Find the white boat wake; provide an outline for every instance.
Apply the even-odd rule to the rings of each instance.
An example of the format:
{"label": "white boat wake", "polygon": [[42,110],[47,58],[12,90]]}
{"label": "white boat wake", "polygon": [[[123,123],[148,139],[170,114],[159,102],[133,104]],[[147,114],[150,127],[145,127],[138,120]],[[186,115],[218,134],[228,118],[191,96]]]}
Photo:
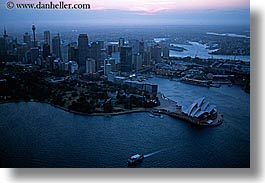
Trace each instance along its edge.
{"label": "white boat wake", "polygon": [[159,153],[168,149],[167,147],[166,149],[164,149],[154,152],[144,155],[144,158],[146,158],[154,155]]}

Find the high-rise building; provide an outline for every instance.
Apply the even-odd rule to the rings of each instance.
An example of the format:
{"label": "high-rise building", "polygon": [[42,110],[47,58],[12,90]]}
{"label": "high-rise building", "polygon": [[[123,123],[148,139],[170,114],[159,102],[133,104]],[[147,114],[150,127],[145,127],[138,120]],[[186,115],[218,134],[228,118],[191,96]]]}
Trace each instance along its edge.
{"label": "high-rise building", "polygon": [[109,58],[108,61],[109,64],[111,64],[111,70],[112,72],[116,72],[117,71],[116,68],[116,62],[114,58]]}
{"label": "high-rise building", "polygon": [[30,49],[31,59],[31,64],[37,64],[39,57],[39,48],[37,47],[32,48]]}
{"label": "high-rise building", "polygon": [[76,61],[77,63],[78,59],[78,55],[79,57],[78,53],[78,49],[77,42],[73,42],[69,44],[68,49],[68,60]]}
{"label": "high-rise building", "polygon": [[124,38],[120,38],[119,41],[119,45],[117,46],[121,47],[124,47],[125,45],[125,39]]}
{"label": "high-rise building", "polygon": [[151,59],[156,63],[158,63],[162,61],[161,54],[162,50],[161,46],[157,45],[155,46],[151,49]]}
{"label": "high-rise building", "polygon": [[92,42],[91,45],[91,58],[95,59],[96,61],[96,69],[97,71],[100,70],[101,66],[103,66],[101,56],[102,44],[99,43],[101,42],[96,41],[98,42]]}
{"label": "high-rise building", "polygon": [[0,39],[0,60],[3,61],[6,59],[7,51],[6,46],[6,42],[4,38],[2,36]]}
{"label": "high-rise building", "polygon": [[86,62],[86,61],[88,57],[88,38],[87,34],[80,34],[78,38],[78,61],[79,69],[81,72],[85,72]]}
{"label": "high-rise building", "polygon": [[8,36],[6,32],[6,30],[4,27],[4,32],[3,37],[0,38],[0,61],[5,61],[7,56],[7,48],[8,50],[7,40]]}
{"label": "high-rise building", "polygon": [[166,46],[164,47],[163,48],[163,58],[169,58],[170,51],[168,47]]}
{"label": "high-rise building", "polygon": [[120,50],[120,55],[121,71],[124,72],[131,72],[132,70],[132,47],[121,47]]}
{"label": "high-rise building", "polygon": [[27,44],[25,43],[22,44],[22,45],[17,48],[18,62],[25,63],[26,63],[25,53],[27,52],[28,48]]}
{"label": "high-rise building", "polygon": [[118,45],[116,44],[111,44],[107,46],[107,53],[109,56],[112,55],[113,52],[118,52]]}
{"label": "high-rise building", "polygon": [[109,63],[105,64],[104,69],[104,75],[107,76],[111,71],[111,65],[112,64]]}
{"label": "high-rise building", "polygon": [[135,55],[134,58],[134,67],[136,71],[138,71],[142,69],[143,59],[142,55],[139,53]]}
{"label": "high-rise building", "polygon": [[29,33],[27,31],[23,36],[23,42],[27,44],[28,48],[32,47],[31,46],[31,37]]}
{"label": "high-rise building", "polygon": [[139,42],[139,52],[143,57],[144,51],[144,41],[142,40],[140,41]]}
{"label": "high-rise building", "polygon": [[89,57],[86,61],[86,73],[87,73],[91,74],[96,72],[96,61],[94,59],[90,58]]}
{"label": "high-rise building", "polygon": [[140,41],[138,40],[130,40],[129,42],[129,46],[132,47],[132,54],[134,55],[139,53],[140,51]]}
{"label": "high-rise building", "polygon": [[52,51],[53,55],[57,58],[61,58],[61,43],[60,36],[59,34],[57,35],[54,37],[53,36],[52,43]]}
{"label": "high-rise building", "polygon": [[120,62],[120,52],[113,52],[111,55],[112,58],[115,59],[115,64],[119,64]]}
{"label": "high-rise building", "polygon": [[68,58],[69,53],[68,50],[69,52],[68,47],[68,43],[66,41],[63,41],[62,45],[61,43],[61,54],[63,62],[68,62],[69,60],[69,56]]}
{"label": "high-rise building", "polygon": [[105,69],[106,71],[106,64],[110,64],[110,71],[112,72],[116,72],[116,63],[114,62],[116,62],[114,58],[108,58],[104,60],[104,74],[106,74]]}
{"label": "high-rise building", "polygon": [[143,61],[143,65],[149,66],[151,63],[151,54],[150,50],[146,50],[145,52],[144,50]]}
{"label": "high-rise building", "polygon": [[44,44],[43,47],[43,59],[46,60],[48,56],[50,56],[51,55],[50,50],[50,45],[48,44]]}
{"label": "high-rise building", "polygon": [[50,45],[50,31],[44,31],[44,43]]}

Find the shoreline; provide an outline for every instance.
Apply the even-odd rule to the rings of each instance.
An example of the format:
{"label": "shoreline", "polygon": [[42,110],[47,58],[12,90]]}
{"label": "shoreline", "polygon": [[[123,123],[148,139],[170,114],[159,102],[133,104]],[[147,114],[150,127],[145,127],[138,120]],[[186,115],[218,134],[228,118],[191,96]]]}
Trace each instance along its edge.
{"label": "shoreline", "polygon": [[196,126],[209,127],[215,127],[221,125],[223,122],[223,115],[219,114],[218,115],[216,119],[214,119],[214,122],[210,124],[204,123],[197,121],[195,123],[194,119],[183,114],[178,112],[174,112],[169,109],[165,109],[168,107],[163,106],[164,102],[166,102],[166,105],[171,107],[176,105],[177,103],[174,101],[166,97],[162,93],[158,93],[159,100],[161,103],[161,105],[156,107],[150,108],[139,108],[131,110],[127,110],[118,112],[108,113],[85,113],[71,110],[54,104],[49,102],[45,102],[36,100],[24,101],[7,101],[5,102],[1,101],[0,104],[10,103],[14,103],[25,102],[25,103],[30,102],[34,102],[39,103],[48,104],[54,107],[70,113],[85,116],[104,116],[108,117],[134,113],[143,112],[148,112],[152,114],[154,113],[163,114],[180,120]]}
{"label": "shoreline", "polygon": [[23,101],[4,101],[6,102],[1,101],[0,104],[14,103],[18,103],[22,102],[26,103],[31,102],[39,103],[48,104],[54,107],[62,110],[67,112],[79,115],[88,116],[115,116],[119,115],[135,113],[140,112],[151,112],[153,108],[140,108],[131,110],[127,110],[118,112],[108,113],[86,113],[75,111],[65,108],[61,106],[59,106],[49,102],[38,101],[38,100],[25,101],[21,100]]}

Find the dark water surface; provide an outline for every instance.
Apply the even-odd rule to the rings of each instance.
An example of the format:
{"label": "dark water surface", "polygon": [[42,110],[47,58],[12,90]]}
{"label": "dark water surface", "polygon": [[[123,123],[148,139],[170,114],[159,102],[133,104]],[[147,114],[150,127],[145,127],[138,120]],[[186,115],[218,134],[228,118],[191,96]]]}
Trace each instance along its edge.
{"label": "dark water surface", "polygon": [[224,123],[220,126],[213,128],[193,126],[185,122],[166,116],[162,119],[158,117],[149,117],[149,113],[139,113],[129,114],[112,117],[92,117],[76,115],[51,106],[47,104],[32,102],[9,103],[0,105],[0,154],[1,166],[8,167],[127,167],[127,160],[129,156],[138,153],[146,154],[162,150],[161,152],[155,153],[144,160],[138,167],[250,167],[250,101],[249,94],[245,93],[241,88],[234,86],[230,88],[226,86],[219,88],[207,88],[190,85],[165,79],[153,78],[148,81],[159,84],[159,90],[171,99],[185,103],[190,103],[195,99],[204,96],[211,102],[217,105],[219,112],[224,114]]}

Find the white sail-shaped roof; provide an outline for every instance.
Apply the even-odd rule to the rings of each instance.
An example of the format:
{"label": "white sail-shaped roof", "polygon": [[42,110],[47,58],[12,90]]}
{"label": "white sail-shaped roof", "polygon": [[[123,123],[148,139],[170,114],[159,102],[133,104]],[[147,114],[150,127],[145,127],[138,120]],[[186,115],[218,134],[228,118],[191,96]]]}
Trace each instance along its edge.
{"label": "white sail-shaped roof", "polygon": [[205,111],[209,113],[213,110],[217,108],[216,107],[215,105],[211,105],[207,107]]}
{"label": "white sail-shaped roof", "polygon": [[206,110],[206,108],[210,105],[209,102],[206,102],[202,104],[201,108],[202,110]]}
{"label": "white sail-shaped roof", "polygon": [[217,111],[216,109],[216,105],[211,105],[209,102],[205,101],[205,97],[204,97],[197,99],[192,103],[188,109],[187,113],[188,115],[189,116],[198,118],[199,117],[205,114],[208,114],[212,112],[213,110]]}
{"label": "white sail-shaped roof", "polygon": [[194,108],[194,109],[190,115],[191,117],[195,117],[194,116],[198,111],[200,111],[200,108],[198,107],[196,108]]}

